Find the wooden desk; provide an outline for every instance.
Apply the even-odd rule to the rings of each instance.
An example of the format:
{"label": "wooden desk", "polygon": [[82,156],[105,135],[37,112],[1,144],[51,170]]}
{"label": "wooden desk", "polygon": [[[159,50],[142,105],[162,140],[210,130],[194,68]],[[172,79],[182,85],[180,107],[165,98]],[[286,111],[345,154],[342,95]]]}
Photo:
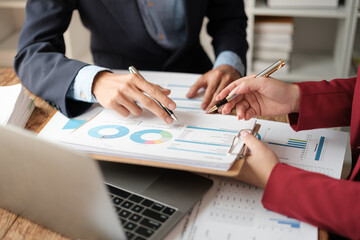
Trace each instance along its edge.
{"label": "wooden desk", "polygon": [[[0,208],[0,239],[8,240],[17,239],[15,240],[30,239],[40,239],[63,240],[68,240],[68,239],[52,231],[14,214],[6,210]],[[37,132],[40,128],[46,121],[55,111],[53,108],[40,98],[36,97],[32,95],[35,99],[35,103],[36,107],[26,126],[27,129]],[[13,70],[14,69],[0,69],[0,86],[18,84],[19,80]],[[328,240],[328,235],[326,231],[319,229],[319,240]],[[284,122],[287,119],[283,117],[273,118],[272,120],[280,121]]]}

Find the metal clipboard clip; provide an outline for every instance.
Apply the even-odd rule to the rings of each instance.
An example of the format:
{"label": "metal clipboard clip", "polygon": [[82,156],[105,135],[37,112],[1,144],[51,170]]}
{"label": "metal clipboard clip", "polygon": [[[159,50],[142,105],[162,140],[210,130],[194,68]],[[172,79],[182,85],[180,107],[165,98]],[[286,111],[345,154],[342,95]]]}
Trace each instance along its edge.
{"label": "metal clipboard clip", "polygon": [[249,152],[250,151],[246,144],[243,144],[239,152],[233,152],[237,144],[241,142],[241,133],[242,131],[246,131],[256,136],[259,130],[261,125],[255,122],[255,123],[252,129],[241,129],[238,134],[234,137],[230,148],[228,152],[228,154],[234,155],[238,155],[239,158],[245,158],[246,156]]}

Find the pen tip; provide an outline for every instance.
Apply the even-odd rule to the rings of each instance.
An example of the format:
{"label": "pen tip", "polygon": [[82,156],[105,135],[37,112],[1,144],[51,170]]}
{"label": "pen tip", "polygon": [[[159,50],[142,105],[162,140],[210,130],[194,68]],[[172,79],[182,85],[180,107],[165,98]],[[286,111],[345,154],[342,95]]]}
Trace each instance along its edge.
{"label": "pen tip", "polygon": [[211,113],[217,110],[218,109],[216,105],[214,106],[210,109],[206,112],[208,113]]}
{"label": "pen tip", "polygon": [[173,114],[171,115],[174,120],[179,123],[179,121],[177,117],[176,118],[175,114]]}

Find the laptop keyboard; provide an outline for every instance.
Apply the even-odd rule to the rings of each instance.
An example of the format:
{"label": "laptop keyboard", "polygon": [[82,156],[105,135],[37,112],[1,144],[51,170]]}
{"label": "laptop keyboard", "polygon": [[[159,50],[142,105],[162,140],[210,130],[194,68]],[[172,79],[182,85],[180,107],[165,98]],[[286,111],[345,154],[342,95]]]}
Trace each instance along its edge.
{"label": "laptop keyboard", "polygon": [[116,211],[121,222],[126,235],[129,240],[138,240],[149,239],[155,232],[161,228],[161,227],[177,210],[174,208],[153,200],[144,197],[110,185],[106,184],[109,190],[112,202],[115,205]]}

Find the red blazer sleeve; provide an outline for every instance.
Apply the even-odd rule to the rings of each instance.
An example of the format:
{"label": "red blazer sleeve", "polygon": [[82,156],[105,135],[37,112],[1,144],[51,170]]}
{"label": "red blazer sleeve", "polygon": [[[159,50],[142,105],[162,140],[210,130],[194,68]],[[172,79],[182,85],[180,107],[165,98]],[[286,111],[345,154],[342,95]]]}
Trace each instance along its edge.
{"label": "red blazer sleeve", "polygon": [[[270,176],[264,192],[262,202],[265,208],[300,220],[337,234],[345,236],[352,239],[360,239],[360,181],[339,180],[320,174],[306,171],[280,163],[275,166]],[[356,85],[356,78],[350,78],[348,79],[336,79],[329,82],[325,81],[317,82],[309,82],[299,83],[301,96],[300,101],[299,114],[290,114],[289,117],[291,125],[295,131],[307,129],[326,127],[345,126],[351,125],[351,134],[354,139],[359,139],[358,123],[360,118],[358,116],[358,106],[352,103],[358,101],[358,95],[353,93],[359,91],[360,87]],[[353,160],[354,164],[360,156],[353,150],[360,146],[357,142],[352,140]],[[355,180],[360,166],[358,160],[353,172],[352,180]],[[360,71],[359,69],[358,82],[360,78]]]}
{"label": "red blazer sleeve", "polygon": [[308,82],[296,83],[300,88],[300,93],[301,95],[299,109],[299,114],[295,113],[289,114],[290,123],[293,129],[297,131],[308,129],[332,127],[345,126],[349,126],[350,122],[353,98],[356,81],[356,78],[350,78],[348,79],[335,79],[329,82],[324,80],[320,82]]}
{"label": "red blazer sleeve", "polygon": [[279,163],[275,167],[271,174],[263,195],[262,202],[265,208],[311,224],[321,228],[347,237],[353,239],[360,239],[360,183],[352,181],[334,179],[321,174],[306,171],[292,167],[288,165]]}

